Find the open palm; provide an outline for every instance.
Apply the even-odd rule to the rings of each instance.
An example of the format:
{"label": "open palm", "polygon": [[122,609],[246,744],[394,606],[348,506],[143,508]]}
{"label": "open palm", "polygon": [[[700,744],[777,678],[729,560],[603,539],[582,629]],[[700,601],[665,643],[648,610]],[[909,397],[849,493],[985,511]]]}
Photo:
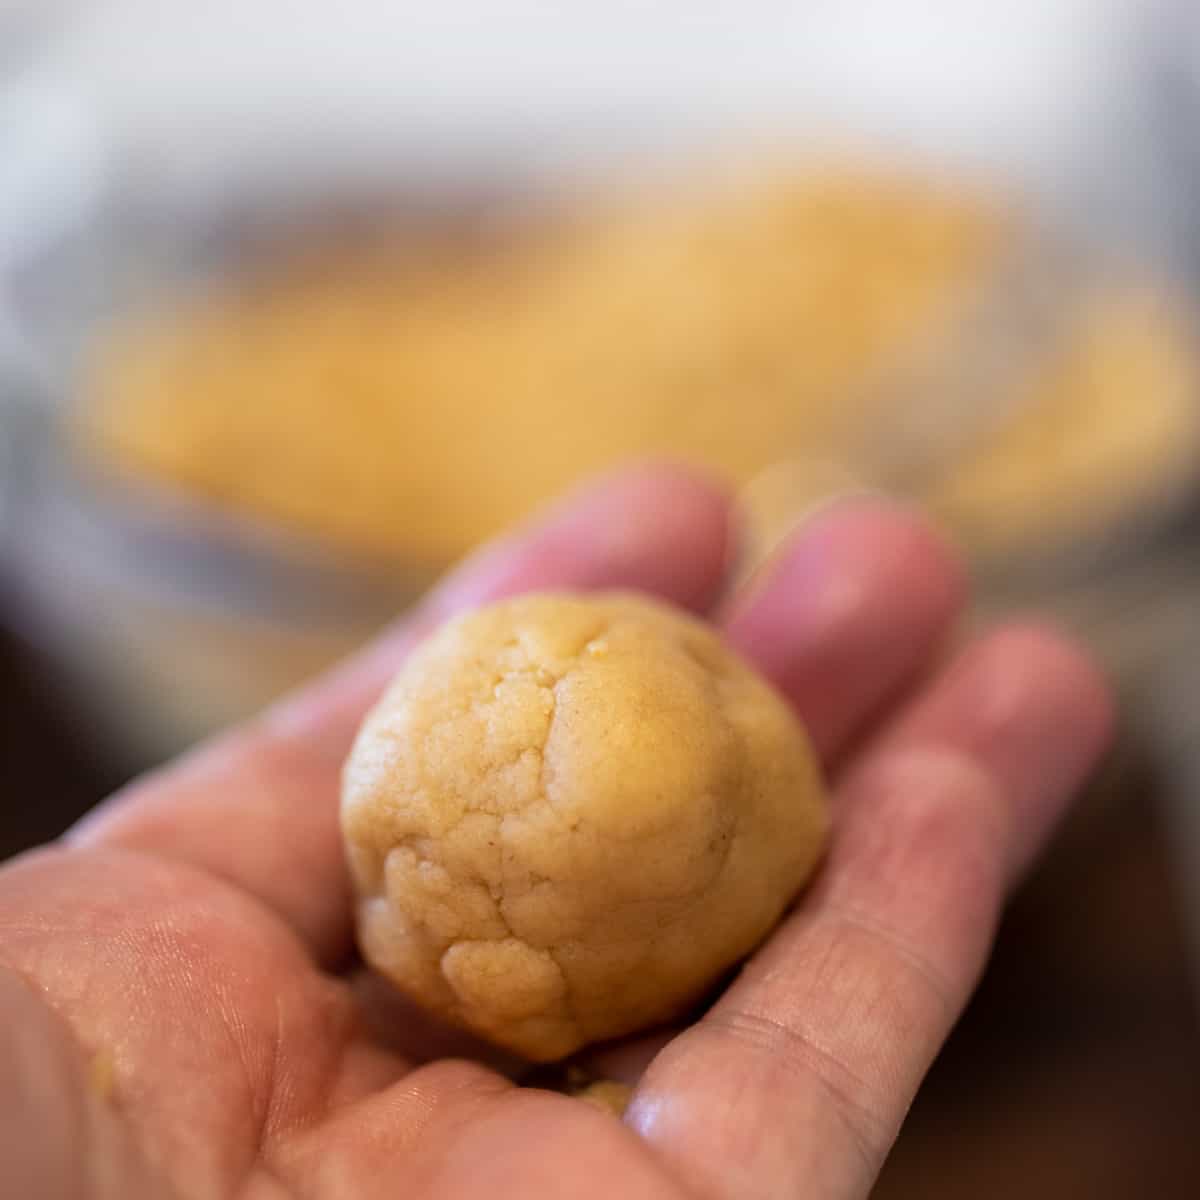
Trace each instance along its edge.
{"label": "open palm", "polygon": [[[838,504],[809,521],[751,585],[719,604],[730,519],[725,496],[681,471],[648,467],[606,481],[459,568],[407,624],[306,692],[128,789],[60,842],[0,870],[0,1081],[8,1110],[0,1127],[0,1160],[13,1197],[169,1198],[400,1197],[844,1198],[866,1196],[917,1085],[955,1020],[983,963],[1003,897],[1103,748],[1111,718],[1106,692],[1084,659],[1055,635],[1026,624],[995,630],[944,661],[938,650],[962,601],[960,572],[944,547],[913,515],[877,500]],[[515,1084],[455,1034],[435,1028],[367,978],[353,952],[351,909],[337,830],[338,771],[358,719],[420,634],[455,610],[517,591],[549,587],[638,587],[714,617],[732,644],[770,676],[807,723],[836,786],[834,846],[815,886],[707,1012],[686,1030],[595,1053],[593,1067],[638,1084],[624,1123],[566,1096]]]}

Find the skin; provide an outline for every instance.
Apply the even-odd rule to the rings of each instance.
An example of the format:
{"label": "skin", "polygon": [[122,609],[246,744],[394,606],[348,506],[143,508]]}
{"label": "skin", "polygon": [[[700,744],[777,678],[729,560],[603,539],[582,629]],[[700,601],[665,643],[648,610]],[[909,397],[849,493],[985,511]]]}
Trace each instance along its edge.
{"label": "skin", "polygon": [[[846,501],[811,518],[745,589],[720,600],[730,518],[725,495],[675,468],[653,466],[606,480],[461,566],[413,618],[329,678],[125,790],[58,842],[0,870],[0,1157],[12,1195],[96,1198],[565,1197],[641,1200],[866,1197],[914,1093],[980,974],[1004,899],[1105,747],[1112,721],[1108,692],[1085,656],[1057,634],[1025,622],[996,629],[949,654],[942,644],[963,601],[963,576],[952,554],[914,514],[880,500]],[[429,1024],[365,978],[353,955],[351,903],[337,827],[338,772],[358,721],[414,642],[444,616],[485,600],[545,586],[641,588],[713,617],[729,641],[773,679],[806,722],[835,785],[833,847],[820,875],[796,909],[695,1025],[592,1056],[594,1068],[638,1084],[624,1122],[569,1097],[515,1085],[467,1043]]]}

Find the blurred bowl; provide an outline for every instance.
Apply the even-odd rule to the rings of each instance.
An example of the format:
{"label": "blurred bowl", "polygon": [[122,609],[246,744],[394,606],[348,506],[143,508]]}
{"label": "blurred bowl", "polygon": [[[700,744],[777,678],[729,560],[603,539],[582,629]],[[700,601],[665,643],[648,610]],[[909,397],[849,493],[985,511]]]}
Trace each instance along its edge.
{"label": "blurred bowl", "polygon": [[[350,650],[407,605],[459,554],[580,475],[630,454],[666,452],[697,459],[743,483],[757,558],[829,491],[881,483],[853,453],[863,417],[849,402],[859,384],[888,375],[914,346],[940,354],[956,336],[955,316],[988,282],[1012,238],[1050,237],[964,190],[875,167],[853,178],[928,196],[931,211],[987,227],[962,269],[942,270],[914,299],[913,282],[941,253],[937,223],[913,217],[909,261],[872,258],[874,244],[886,245],[887,203],[865,202],[857,216],[845,190],[825,202],[841,237],[803,242],[812,255],[857,256],[861,278],[850,290],[804,285],[819,304],[796,323],[801,361],[829,359],[828,374],[809,373],[801,387],[776,361],[787,307],[761,320],[761,297],[795,285],[793,265],[761,238],[695,222],[706,201],[639,199],[613,223],[592,198],[568,205],[514,188],[483,196],[369,196],[363,204],[297,203],[294,216],[271,206],[174,217],[128,201],[107,205],[85,229],[59,239],[12,277],[13,294],[53,381],[26,439],[27,476],[9,556],[23,584],[25,622],[121,746],[139,761],[156,759],[248,713]],[[1084,298],[1147,297],[1131,341],[1160,339],[1174,354],[1127,430],[1132,466],[1124,479],[1095,465],[1125,460],[1104,436],[1139,383],[1103,352],[1114,341],[1099,323],[1099,362],[1079,366],[1059,344],[1023,365],[1032,397],[933,476],[905,483],[963,538],[985,580],[1034,596],[1065,574],[1101,575],[1125,555],[1144,556],[1196,499],[1196,361],[1182,308],[1118,273],[1104,273]],[[157,459],[163,439],[142,439],[136,454],[95,426],[97,383],[87,353],[97,343],[155,347],[165,331],[189,352],[171,359],[158,429],[187,428]],[[438,348],[458,390],[426,442],[406,442],[379,413],[400,341],[386,321],[365,339],[357,323],[384,303],[421,316],[407,346]],[[378,415],[367,467],[327,468],[357,404]],[[331,311],[357,371],[367,353],[377,374],[349,379],[313,351]],[[1082,370],[1105,403],[1089,414],[1088,391],[1059,406],[1036,395],[1047,379]],[[220,419],[187,424],[198,378],[215,391],[236,380]],[[421,286],[402,295],[353,292],[365,255],[377,278],[418,277]],[[500,383],[527,382],[531,369],[553,407],[531,408]],[[874,341],[853,342],[854,322],[874,303]],[[301,398],[316,405],[311,434],[296,431]],[[723,281],[742,296],[730,336]],[[222,320],[233,340],[186,339]],[[780,478],[780,464],[799,464],[787,487],[755,487]],[[388,518],[379,527],[354,522],[374,504]],[[296,460],[304,468],[291,485],[278,471]],[[1155,425],[1146,415],[1169,410],[1174,426]],[[706,393],[713,361],[727,373]],[[704,288],[687,274],[700,256]],[[660,394],[666,421],[648,419]]]}
{"label": "blurred bowl", "polygon": [[73,692],[120,760],[138,766],[172,755],[211,731],[252,714],[357,647],[416,598],[429,580],[414,569],[374,570],[263,524],[238,519],[165,489],[119,482],[97,476],[67,451],[53,425],[43,424],[39,434],[26,430],[25,490],[12,515],[19,528],[7,547],[18,625]]}

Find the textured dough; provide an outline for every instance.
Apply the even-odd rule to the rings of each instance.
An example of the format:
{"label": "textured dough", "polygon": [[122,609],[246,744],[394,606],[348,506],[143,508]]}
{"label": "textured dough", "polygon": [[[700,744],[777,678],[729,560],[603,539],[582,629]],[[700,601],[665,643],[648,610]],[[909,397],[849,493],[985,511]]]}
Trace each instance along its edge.
{"label": "textured dough", "polygon": [[913,341],[936,337],[964,289],[985,276],[1007,236],[1006,222],[969,196],[906,176],[851,168],[781,169],[766,165],[722,181],[707,177],[579,208],[489,242],[389,253],[386,239],[280,263],[151,313],[133,314],[99,338],[87,369],[89,402],[69,409],[85,444],[104,465],[136,479],[162,480],[230,508],[425,573],[433,573],[583,478],[629,459],[659,454],[695,462],[741,484],[781,457],[829,456],[875,374]]}
{"label": "textured dough", "polygon": [[828,824],[821,786],[808,742],[786,703],[701,622],[642,597],[609,593],[585,596],[543,593],[506,601],[452,620],[416,650],[361,730],[344,772],[342,821],[358,902],[358,931],[365,959],[428,1009],[532,1060],[561,1058],[587,1043],[620,1035],[678,1016],[766,935],[819,859]]}

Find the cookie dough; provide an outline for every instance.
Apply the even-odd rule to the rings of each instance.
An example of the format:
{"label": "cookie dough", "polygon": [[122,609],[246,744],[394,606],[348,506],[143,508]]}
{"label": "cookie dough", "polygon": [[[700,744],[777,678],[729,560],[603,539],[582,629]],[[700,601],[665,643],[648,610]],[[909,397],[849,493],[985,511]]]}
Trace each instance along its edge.
{"label": "cookie dough", "polygon": [[438,251],[422,228],[323,252],[319,242],[214,286],[128,316],[100,332],[84,368],[88,402],[70,408],[80,444],[106,471],[134,480],[157,480],[216,505],[390,564],[434,573],[586,476],[631,458],[662,454],[698,463],[740,485],[777,459],[835,454],[858,395],[891,357],[940,330],[966,290],[978,284],[1008,238],[1007,219],[973,196],[901,173],[818,164],[806,170],[766,164],[722,180],[705,173],[527,221]]}
{"label": "cookie dough", "polygon": [[577,594],[537,594],[502,602],[452,620],[415,651],[360,731],[344,772],[342,822],[357,897],[358,936],[367,961],[437,1015],[536,1062],[558,1059],[593,1041],[620,1036],[679,1016],[764,937],[813,870],[826,837],[827,812],[813,752],[786,702],[703,623],[655,601],[623,593]]}

